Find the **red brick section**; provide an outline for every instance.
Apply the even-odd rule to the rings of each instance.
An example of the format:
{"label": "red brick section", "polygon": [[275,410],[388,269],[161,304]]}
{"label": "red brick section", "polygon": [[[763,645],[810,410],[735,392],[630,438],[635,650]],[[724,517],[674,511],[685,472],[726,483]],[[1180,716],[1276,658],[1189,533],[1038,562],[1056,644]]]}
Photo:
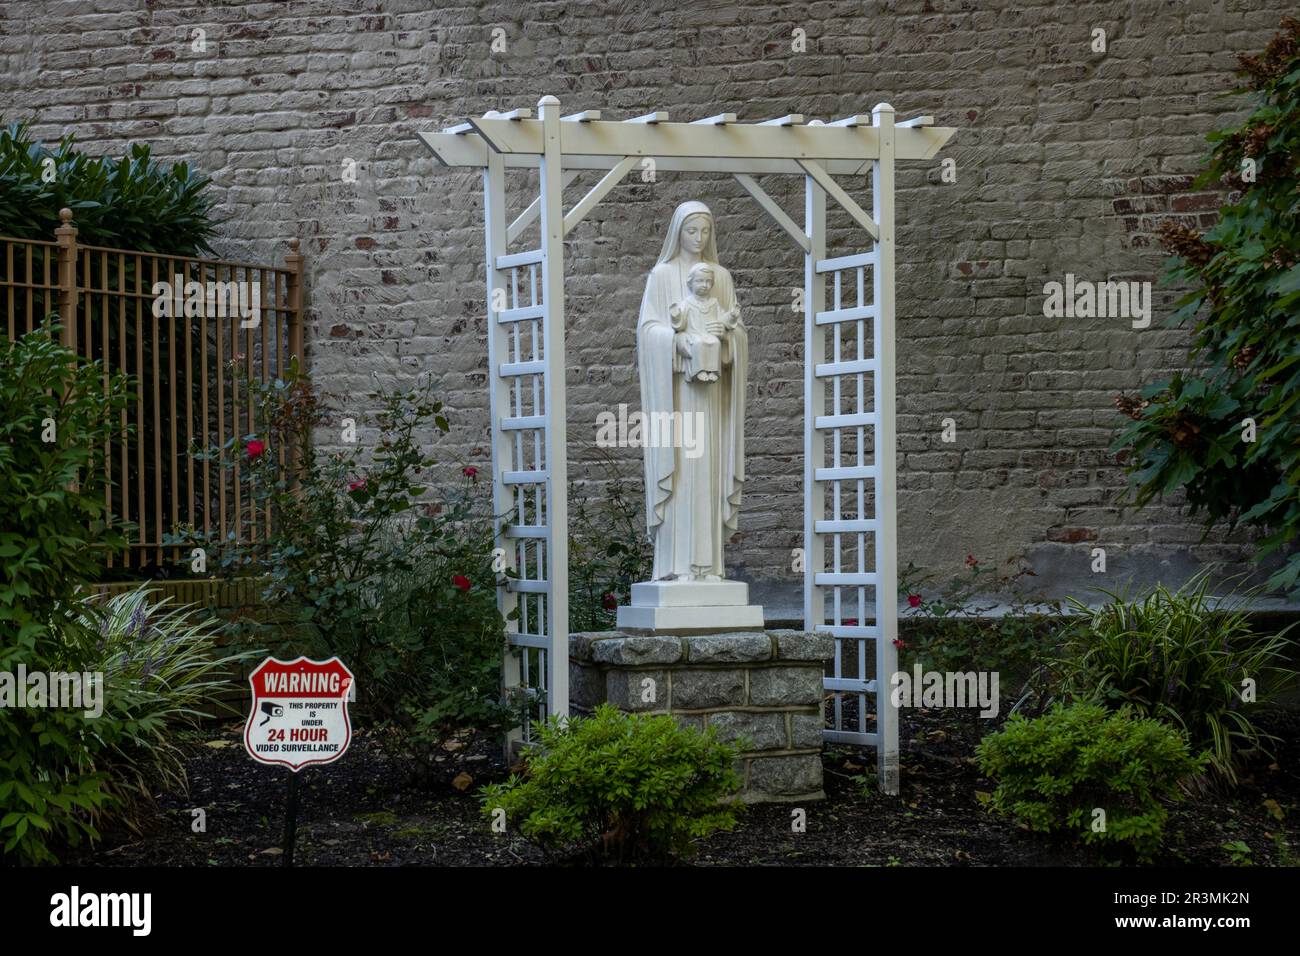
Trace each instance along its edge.
{"label": "red brick section", "polygon": [[1193,189],[1194,175],[1131,178],[1122,183],[1125,194],[1112,200],[1111,209],[1122,221],[1128,248],[1162,250],[1155,230],[1162,221],[1171,220],[1201,230],[1207,229],[1217,221],[1217,210],[1223,205],[1236,199],[1237,193],[1228,189],[1197,191]]}

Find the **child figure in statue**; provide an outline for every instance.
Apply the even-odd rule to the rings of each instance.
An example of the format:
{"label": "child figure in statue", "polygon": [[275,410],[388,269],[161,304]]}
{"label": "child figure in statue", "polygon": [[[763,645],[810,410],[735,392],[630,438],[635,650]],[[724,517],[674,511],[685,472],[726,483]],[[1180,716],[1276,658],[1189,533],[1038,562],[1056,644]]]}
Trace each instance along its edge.
{"label": "child figure in statue", "polygon": [[724,314],[721,305],[713,295],[714,273],[710,263],[700,261],[691,268],[687,277],[688,294],[683,301],[672,305],[669,311],[675,336],[680,369],[687,381],[701,383],[715,382],[720,378],[723,342],[712,330],[720,326],[727,331],[734,330],[738,317],[735,310]]}

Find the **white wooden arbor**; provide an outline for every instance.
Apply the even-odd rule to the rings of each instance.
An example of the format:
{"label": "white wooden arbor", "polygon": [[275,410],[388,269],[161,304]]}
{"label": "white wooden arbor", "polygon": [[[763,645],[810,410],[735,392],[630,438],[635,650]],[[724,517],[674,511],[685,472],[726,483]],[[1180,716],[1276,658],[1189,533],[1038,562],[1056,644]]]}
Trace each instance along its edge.
{"label": "white wooden arbor", "polygon": [[[798,247],[804,258],[804,627],[835,637],[834,669],[824,686],[833,699],[828,741],[876,746],[879,784],[886,792],[897,792],[898,715],[888,699],[889,677],[897,670],[897,547],[895,482],[894,163],[932,158],[955,131],[922,116],[897,124],[891,105],[825,124],[796,114],[748,125],[727,113],[691,122],[671,122],[666,112],[607,122],[594,109],[562,117],[558,99],[546,96],[535,120],[530,109],[496,112],[421,138],[444,166],[479,168],[483,173],[494,507],[499,516],[497,538],[516,574],[499,595],[519,656],[507,655],[505,686],[538,694],[539,706],[555,714],[568,713],[568,548],[564,288],[564,238],[633,169],[653,157],[656,172],[730,173]],[[825,227],[829,195],[871,239],[867,250],[828,256]],[[804,226],[800,227],[753,178],[770,174],[801,175],[805,184]],[[510,223],[506,213],[506,171],[538,169],[541,193]],[[871,172],[873,212],[869,216],[833,177]],[[562,201],[563,188],[587,169],[603,174],[566,213]],[[509,246],[540,216],[540,247],[512,253]]]}

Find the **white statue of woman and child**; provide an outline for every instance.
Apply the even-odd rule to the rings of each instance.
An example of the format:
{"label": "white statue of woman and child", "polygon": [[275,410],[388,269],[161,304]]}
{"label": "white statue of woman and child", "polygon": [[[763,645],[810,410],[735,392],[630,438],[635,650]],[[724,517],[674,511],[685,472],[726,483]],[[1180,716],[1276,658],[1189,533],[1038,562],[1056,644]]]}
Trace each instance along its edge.
{"label": "white statue of woman and child", "polygon": [[741,318],[731,273],[718,262],[714,219],[706,204],[690,200],[675,209],[659,258],[648,276],[636,331],[642,411],[646,419],[681,422],[691,415],[697,440],[688,450],[681,441],[646,440],[643,445],[648,529],[654,545],[652,581],[632,585],[631,605],[618,608],[619,627],[657,631],[676,631],[762,628],[762,607],[749,605],[747,584],[725,579],[724,543],[736,531],[744,480],[744,420],[749,338]]}

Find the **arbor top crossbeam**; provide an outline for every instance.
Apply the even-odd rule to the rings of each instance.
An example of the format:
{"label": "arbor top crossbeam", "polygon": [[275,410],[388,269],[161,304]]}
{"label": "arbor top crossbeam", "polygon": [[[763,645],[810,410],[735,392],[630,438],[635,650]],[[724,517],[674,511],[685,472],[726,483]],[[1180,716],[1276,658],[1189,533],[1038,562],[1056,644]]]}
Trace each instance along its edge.
{"label": "arbor top crossbeam", "polygon": [[[752,123],[737,122],[734,114],[725,113],[688,122],[672,122],[665,111],[620,120],[601,120],[599,111],[589,110],[562,117],[559,148],[566,168],[611,169],[626,157],[650,157],[662,170],[756,174],[775,173],[806,174],[799,160],[818,162],[834,175],[863,173],[871,161],[879,158],[882,126],[892,131],[895,160],[924,160],[933,157],[956,131],[952,128],[934,127],[928,115],[893,125],[893,107],[881,103],[868,115],[857,115],[829,122],[809,120],[798,114]],[[489,151],[502,155],[505,168],[536,168],[545,150],[544,123],[525,108],[504,113],[493,111],[437,133],[420,133],[420,137],[443,166],[485,168]]]}

